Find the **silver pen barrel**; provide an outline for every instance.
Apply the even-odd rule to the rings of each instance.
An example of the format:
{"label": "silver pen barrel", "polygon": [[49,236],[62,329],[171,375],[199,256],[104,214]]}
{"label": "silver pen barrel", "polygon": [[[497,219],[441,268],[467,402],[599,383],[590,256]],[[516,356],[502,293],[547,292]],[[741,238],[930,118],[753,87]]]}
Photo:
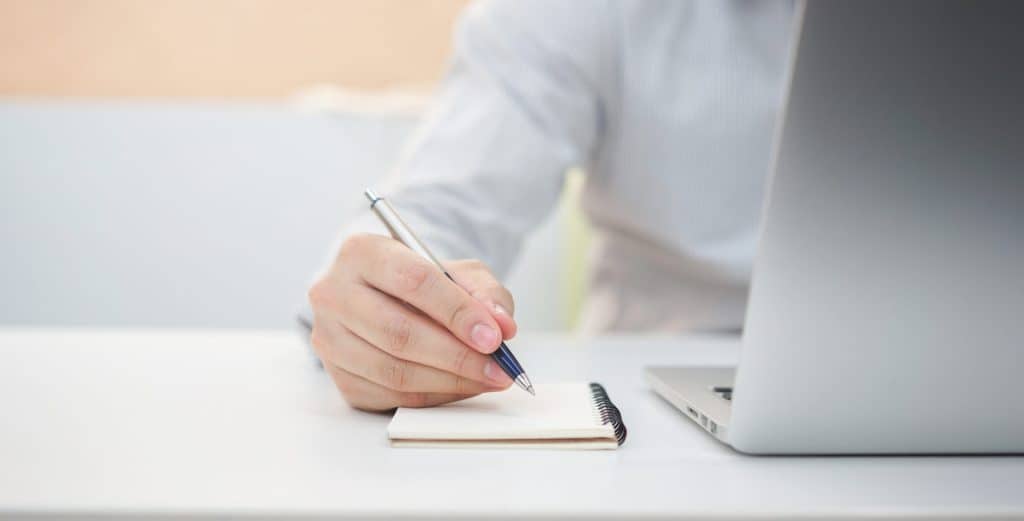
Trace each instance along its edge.
{"label": "silver pen barrel", "polygon": [[401,242],[421,256],[432,262],[447,274],[445,268],[416,236],[386,200],[377,196],[372,190],[368,189],[364,193],[371,204],[371,210],[375,213],[388,229],[393,238]]}

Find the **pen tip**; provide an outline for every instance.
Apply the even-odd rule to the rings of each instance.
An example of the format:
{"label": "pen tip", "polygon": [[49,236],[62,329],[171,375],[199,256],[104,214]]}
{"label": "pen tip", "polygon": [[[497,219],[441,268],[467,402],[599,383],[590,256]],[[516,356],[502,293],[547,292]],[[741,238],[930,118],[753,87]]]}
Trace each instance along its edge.
{"label": "pen tip", "polygon": [[369,188],[365,190],[364,194],[371,203],[375,203],[380,198]]}
{"label": "pen tip", "polygon": [[521,373],[515,377],[515,383],[521,388],[527,391],[532,395],[536,396],[532,383],[525,373]]}

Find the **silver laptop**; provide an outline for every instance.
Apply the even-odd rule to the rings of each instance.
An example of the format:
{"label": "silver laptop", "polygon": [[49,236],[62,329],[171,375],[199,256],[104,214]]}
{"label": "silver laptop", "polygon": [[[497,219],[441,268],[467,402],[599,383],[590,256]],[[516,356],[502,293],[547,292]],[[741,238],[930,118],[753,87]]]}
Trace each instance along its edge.
{"label": "silver laptop", "polygon": [[810,2],[800,6],[800,33],[794,43],[793,62],[755,265],[738,368],[649,367],[646,376],[653,389],[713,436],[743,452],[766,454],[964,453],[1024,453],[1024,65],[1023,3],[953,1],[859,2]]}

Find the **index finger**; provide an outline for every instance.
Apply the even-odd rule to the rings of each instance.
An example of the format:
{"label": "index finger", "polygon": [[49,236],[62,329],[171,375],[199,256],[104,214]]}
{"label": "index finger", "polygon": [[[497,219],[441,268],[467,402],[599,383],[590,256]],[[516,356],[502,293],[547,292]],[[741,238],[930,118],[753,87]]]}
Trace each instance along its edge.
{"label": "index finger", "polygon": [[420,256],[394,239],[380,237],[381,242],[370,250],[375,253],[356,259],[365,282],[381,291],[408,303],[445,327],[466,344],[483,353],[490,353],[496,350],[501,341],[500,328],[485,305],[473,297],[444,274],[438,266]]}

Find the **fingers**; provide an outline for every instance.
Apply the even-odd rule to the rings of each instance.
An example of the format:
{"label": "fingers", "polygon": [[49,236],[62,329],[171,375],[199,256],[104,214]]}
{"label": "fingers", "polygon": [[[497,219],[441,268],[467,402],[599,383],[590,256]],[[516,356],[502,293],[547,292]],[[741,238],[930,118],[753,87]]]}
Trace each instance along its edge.
{"label": "fingers", "polygon": [[498,281],[490,270],[483,262],[474,259],[452,261],[444,263],[447,269],[460,286],[490,309],[492,316],[501,328],[504,339],[510,339],[514,337],[517,331],[517,325],[513,317],[515,309],[514,301],[511,293]]}
{"label": "fingers", "polygon": [[355,407],[371,410],[386,410],[398,406],[419,407],[439,404],[510,386],[513,382],[487,354],[516,332],[513,297],[479,261],[453,261],[451,271],[458,284],[447,278],[442,270],[391,238],[372,235],[356,235],[346,240],[332,268],[309,290],[309,299],[315,313],[312,343],[345,399]]}
{"label": "fingers", "polygon": [[363,246],[364,250],[374,252],[353,257],[352,262],[366,283],[389,295],[409,303],[449,330],[463,342],[483,353],[492,353],[501,342],[501,328],[492,315],[493,306],[490,308],[471,296],[462,288],[448,280],[437,266],[422,258],[398,242],[382,236],[361,236],[360,241],[376,241],[372,247]]}
{"label": "fingers", "polygon": [[492,389],[508,387],[513,382],[490,357],[473,350],[430,319],[409,310],[395,299],[372,288],[354,282],[344,284],[339,290],[346,296],[344,305],[337,312],[327,309],[319,311],[341,324],[356,336],[383,353],[395,358],[429,367],[480,383]]}
{"label": "fingers", "polygon": [[325,368],[341,394],[351,406],[359,409],[371,411],[383,411],[393,409],[397,407],[429,407],[463,399],[468,396],[455,394],[414,392],[400,392],[381,386],[342,369],[332,364],[325,363]]}
{"label": "fingers", "polygon": [[334,324],[338,331],[332,335],[332,341],[324,347],[322,354],[330,363],[348,372],[386,388],[400,392],[443,393],[467,396],[504,388],[495,384],[487,384],[428,366],[395,357],[377,348],[355,335],[339,324]]}

